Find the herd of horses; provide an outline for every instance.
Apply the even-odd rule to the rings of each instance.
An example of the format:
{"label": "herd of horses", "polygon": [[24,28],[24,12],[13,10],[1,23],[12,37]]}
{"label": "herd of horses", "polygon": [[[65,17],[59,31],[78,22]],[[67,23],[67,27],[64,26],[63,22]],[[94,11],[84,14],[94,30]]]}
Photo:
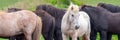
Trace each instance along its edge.
{"label": "herd of horses", "polygon": [[117,6],[110,4],[100,3],[96,6],[85,5],[79,6],[72,3],[71,3],[69,7],[68,6],[67,10],[63,9],[61,9],[54,7],[50,5],[41,5],[37,6],[35,11],[31,11],[17,8],[8,8],[8,10],[6,11],[0,11],[0,37],[2,38],[6,38],[10,40],[40,40],[41,33],[43,35],[44,39],[45,40],[67,40],[69,38],[71,40],[81,40],[78,38],[82,37],[82,40],[96,40],[97,33],[99,32],[100,34],[100,40],[111,40],[112,34],[117,34],[118,36],[118,40],[120,40],[120,17],[119,19],[120,13],[120,7],[118,6]]}

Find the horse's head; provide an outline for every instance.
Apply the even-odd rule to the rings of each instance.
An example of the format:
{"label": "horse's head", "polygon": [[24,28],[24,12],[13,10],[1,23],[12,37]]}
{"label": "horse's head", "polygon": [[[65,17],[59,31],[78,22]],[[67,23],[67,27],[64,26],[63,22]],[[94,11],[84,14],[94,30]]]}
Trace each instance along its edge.
{"label": "horse's head", "polygon": [[79,6],[75,5],[71,3],[67,10],[65,14],[68,14],[68,20],[67,20],[70,24],[72,28],[75,27],[73,28],[78,29],[80,27],[79,22],[79,15],[80,17],[79,10]]}

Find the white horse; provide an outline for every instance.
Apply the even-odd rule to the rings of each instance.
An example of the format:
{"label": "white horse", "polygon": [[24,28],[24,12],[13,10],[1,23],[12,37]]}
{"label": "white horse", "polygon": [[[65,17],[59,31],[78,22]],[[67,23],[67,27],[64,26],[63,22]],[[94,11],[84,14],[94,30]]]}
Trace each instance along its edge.
{"label": "white horse", "polygon": [[68,36],[72,37],[72,40],[77,40],[77,36],[78,37],[82,36],[83,38],[81,39],[90,40],[90,34],[91,30],[90,25],[90,19],[87,13],[83,11],[79,11],[79,6],[75,5],[71,3],[68,9],[62,19],[61,28],[63,40],[67,40]]}

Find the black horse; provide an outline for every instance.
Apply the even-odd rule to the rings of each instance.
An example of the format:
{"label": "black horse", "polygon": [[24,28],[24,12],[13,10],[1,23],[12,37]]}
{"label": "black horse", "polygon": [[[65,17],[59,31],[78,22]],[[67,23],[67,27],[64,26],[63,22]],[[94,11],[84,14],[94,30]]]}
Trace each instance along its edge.
{"label": "black horse", "polygon": [[113,5],[111,4],[99,3],[100,4],[96,5],[104,8],[114,13],[116,13],[120,12],[120,7],[118,6]]}
{"label": "black horse", "polygon": [[54,40],[62,40],[61,25],[61,22],[62,18],[65,13],[65,10],[63,9],[59,9],[54,7],[50,5],[40,5],[38,6],[37,6],[36,10],[43,10],[47,12],[54,17],[56,22],[54,34]]}
{"label": "black horse", "polygon": [[83,5],[80,10],[87,12],[90,17],[91,23],[91,38],[90,36],[91,40],[96,40],[96,36],[97,32],[100,32],[100,40],[107,40],[107,32],[111,32],[120,34],[120,28],[119,30],[120,23],[119,25],[120,21],[120,17],[119,19],[120,15],[120,13],[116,13],[114,14],[107,10],[101,7],[95,7],[84,5]]}
{"label": "black horse", "polygon": [[[107,9],[107,10],[112,12],[113,13],[119,13],[120,11],[120,7],[118,6],[113,5],[111,4],[99,3],[97,6]],[[112,36],[112,33],[108,32],[107,37],[108,40],[111,40]],[[120,34],[118,34],[118,40],[120,40]]]}

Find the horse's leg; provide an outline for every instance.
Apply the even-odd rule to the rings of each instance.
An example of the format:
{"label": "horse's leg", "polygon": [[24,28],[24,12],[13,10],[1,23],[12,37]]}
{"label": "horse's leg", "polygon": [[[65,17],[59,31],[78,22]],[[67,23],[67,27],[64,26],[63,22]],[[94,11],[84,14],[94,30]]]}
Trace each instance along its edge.
{"label": "horse's leg", "polygon": [[120,34],[118,34],[118,40],[120,40]]}
{"label": "horse's leg", "polygon": [[44,39],[44,40],[48,40],[48,33],[46,33],[42,32]]}
{"label": "horse's leg", "polygon": [[25,40],[32,40],[32,35],[28,33],[25,33]]}
{"label": "horse's leg", "polygon": [[87,33],[82,36],[82,40],[90,40],[90,33],[91,32]]}
{"label": "horse's leg", "polygon": [[[32,40],[33,39],[32,36],[32,28],[27,28],[28,26],[25,28],[24,29],[25,40]],[[31,25],[31,27],[32,27],[32,26]]]}
{"label": "horse's leg", "polygon": [[[71,36],[70,38],[69,36],[69,40],[72,40]],[[80,40],[79,36],[78,38],[77,36],[77,40]]]}
{"label": "horse's leg", "polygon": [[82,38],[82,40],[86,40],[86,35],[83,35]]}
{"label": "horse's leg", "polygon": [[63,40],[67,40],[67,36],[64,34],[62,34]]}
{"label": "horse's leg", "polygon": [[10,39],[8,40],[15,40],[15,37],[13,36],[8,38]]}
{"label": "horse's leg", "polygon": [[54,36],[54,40],[62,40],[63,38],[62,37],[61,26],[55,26]]}
{"label": "horse's leg", "polygon": [[111,40],[112,36],[112,34],[108,32],[107,35],[107,39],[110,40]]}
{"label": "horse's leg", "polygon": [[24,40],[24,35],[22,33],[21,35],[17,35],[16,38],[16,40]]}
{"label": "horse's leg", "polygon": [[80,37],[77,37],[77,40],[80,40]]}
{"label": "horse's leg", "polygon": [[73,35],[72,38],[72,40],[77,40],[77,35]]}
{"label": "horse's leg", "polygon": [[70,38],[69,36],[69,40],[72,40],[71,36]]}
{"label": "horse's leg", "polygon": [[96,40],[97,31],[96,31],[93,29],[91,29],[90,38],[90,40]]}
{"label": "horse's leg", "polygon": [[105,31],[100,31],[100,40],[107,40],[107,32]]}

